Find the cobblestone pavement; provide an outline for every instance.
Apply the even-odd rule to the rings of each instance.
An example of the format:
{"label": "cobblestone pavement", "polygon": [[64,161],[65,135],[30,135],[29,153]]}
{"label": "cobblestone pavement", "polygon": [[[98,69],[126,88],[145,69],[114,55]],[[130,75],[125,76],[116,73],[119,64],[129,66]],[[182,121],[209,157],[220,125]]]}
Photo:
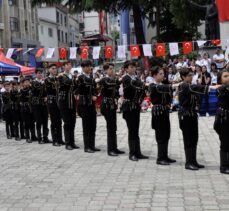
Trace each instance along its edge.
{"label": "cobblestone pavement", "polygon": [[[204,170],[193,172],[184,169],[184,155],[182,138],[176,113],[171,115],[172,131],[169,150],[171,157],[177,159],[177,163],[168,167],[158,166],[155,162],[157,149],[153,131],[150,127],[151,117],[150,112],[141,114],[141,123],[140,130],[142,153],[150,156],[150,160],[142,160],[138,162],[132,162],[128,160],[128,154],[117,157],[108,157],[106,153],[106,127],[103,117],[98,117],[97,135],[96,143],[103,151],[93,154],[83,153],[81,119],[77,119],[76,139],[81,148],[80,150],[66,151],[63,147],[57,148],[50,145],[38,145],[37,142],[30,144],[25,143],[25,141],[17,142],[13,140],[6,140],[5,135],[4,124],[0,122],[0,210],[26,210],[30,211],[37,210],[54,210],[58,211],[71,210],[75,211],[86,210],[118,210],[161,211],[165,210],[172,211],[193,210],[197,211],[202,210],[229,210],[229,176],[219,174],[219,143],[218,138],[212,127],[214,118],[206,117],[200,118],[200,132],[198,154],[199,161],[207,166]],[[126,125],[120,114],[118,120],[118,132],[119,148],[128,152]]]}

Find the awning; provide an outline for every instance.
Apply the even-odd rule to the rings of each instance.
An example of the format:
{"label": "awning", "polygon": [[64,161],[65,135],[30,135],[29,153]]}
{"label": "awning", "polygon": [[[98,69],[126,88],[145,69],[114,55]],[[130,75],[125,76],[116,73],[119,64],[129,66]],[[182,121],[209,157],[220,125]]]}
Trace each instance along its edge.
{"label": "awning", "polygon": [[110,36],[106,35],[99,34],[95,34],[93,35],[89,35],[82,38],[82,42],[92,41],[96,41],[103,42],[111,41],[113,40]]}
{"label": "awning", "polygon": [[16,66],[11,65],[1,62],[0,63],[0,75],[19,75],[20,73],[20,68]]}
{"label": "awning", "polygon": [[16,63],[12,60],[5,57],[4,53],[0,51],[0,62],[2,62],[10,65],[19,67],[21,71],[22,74],[25,75],[30,75],[34,73],[35,72],[35,68],[31,67],[28,67],[20,65]]}

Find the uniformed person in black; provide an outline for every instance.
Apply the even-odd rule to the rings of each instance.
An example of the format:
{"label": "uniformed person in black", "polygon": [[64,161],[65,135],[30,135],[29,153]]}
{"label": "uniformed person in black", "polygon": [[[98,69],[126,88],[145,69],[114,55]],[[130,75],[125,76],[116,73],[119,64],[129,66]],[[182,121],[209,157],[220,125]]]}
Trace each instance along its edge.
{"label": "uniformed person in black", "polygon": [[10,94],[11,84],[10,82],[6,82],[4,83],[5,93],[4,91],[2,95],[3,107],[3,120],[5,121],[6,131],[7,138],[10,139],[13,137],[14,137],[14,133],[12,121],[12,116],[11,101]]}
{"label": "uniformed person in black", "polygon": [[229,72],[226,70],[222,70],[224,71],[219,72],[218,79],[218,83],[222,85],[217,91],[218,99],[218,108],[217,113],[215,119],[214,128],[218,135],[219,135],[220,143],[220,172],[225,174],[229,174],[229,122]]}
{"label": "uniformed person in black", "polygon": [[197,113],[199,105],[197,104],[201,101],[199,99],[200,95],[205,95],[209,93],[209,89],[216,89],[216,86],[196,85],[192,85],[192,80],[193,74],[191,69],[184,68],[180,71],[180,75],[183,81],[179,86],[179,96],[180,108],[178,113],[179,119],[180,129],[182,130],[183,136],[184,145],[186,160],[185,168],[191,170],[197,170],[200,168],[204,168],[204,166],[199,164],[196,159],[197,146],[198,140],[198,115]]}
{"label": "uniformed person in black", "polygon": [[[42,73],[44,72],[40,69],[36,69],[35,74],[36,72],[36,78],[33,82],[32,80],[31,92],[31,96],[32,112],[33,112],[36,123],[37,136],[39,145],[40,144],[49,143],[48,136],[49,131],[48,126],[48,112],[46,102],[47,98],[46,97],[46,92]],[[42,127],[43,131],[41,133],[41,129]]]}
{"label": "uniformed person in black", "polygon": [[[20,109],[20,114],[19,123],[20,135],[20,139],[26,139],[25,134],[25,130],[24,126],[23,119],[21,111],[21,107]],[[20,80],[19,85],[19,92],[20,94],[20,90],[23,89],[23,80]],[[34,127],[35,129],[35,125],[34,123]],[[20,102],[20,97],[19,100]],[[23,79],[22,77],[21,79]]]}
{"label": "uniformed person in black", "polygon": [[101,90],[102,99],[101,108],[101,113],[105,118],[107,125],[107,151],[109,156],[116,156],[119,154],[123,154],[124,152],[119,150],[117,147],[117,137],[116,133],[117,129],[117,117],[116,113],[117,107],[117,102],[119,95],[118,90],[121,84],[119,80],[115,77],[113,67],[114,69],[114,64],[110,63],[111,64],[106,64],[103,66],[106,76],[100,80]]}
{"label": "uniformed person in black", "polygon": [[78,96],[79,100],[78,105],[78,113],[81,118],[82,118],[83,132],[84,147],[84,151],[88,153],[93,153],[96,151],[100,151],[100,149],[96,148],[95,145],[96,120],[96,113],[95,102],[97,98],[96,95],[96,84],[94,78],[93,80],[92,64],[90,60],[84,60],[81,64],[82,70],[83,70],[82,74],[78,77]]}
{"label": "uniformed person in black", "polygon": [[32,141],[36,141],[37,139],[35,135],[35,126],[34,119],[32,111],[31,102],[31,87],[30,78],[26,77],[21,80],[22,84],[22,86],[20,90],[20,108],[21,116],[23,123],[25,131],[25,138],[27,143],[32,143]]}
{"label": "uniformed person in black", "polygon": [[0,123],[2,120],[2,94],[1,90],[3,86],[2,82],[0,80]]}
{"label": "uniformed person in black", "polygon": [[75,143],[75,138],[74,133],[76,121],[76,102],[75,97],[77,89],[77,83],[76,79],[72,76],[71,72],[70,72],[72,68],[71,62],[64,62],[63,64],[64,72],[59,75],[58,78],[58,84],[59,88],[58,95],[58,105],[62,119],[64,123],[64,133],[66,148],[68,150],[78,149],[79,148]]}
{"label": "uniformed person in black", "polygon": [[142,155],[140,147],[139,127],[140,121],[140,116],[141,104],[144,98],[145,94],[145,89],[146,89],[145,85],[140,79],[136,77],[135,73],[136,69],[136,65],[134,62],[130,61],[126,61],[124,65],[125,70],[127,71],[127,75],[125,75],[122,79],[124,96],[124,100],[122,105],[123,117],[126,121],[128,129],[128,133],[129,153],[129,159],[133,161],[138,161],[138,159],[148,159],[148,157],[143,155]]}
{"label": "uniformed person in black", "polygon": [[161,84],[164,79],[164,70],[161,68],[156,67],[158,68],[153,69],[152,74],[154,78],[155,82],[151,84],[150,84],[149,88],[151,101],[153,106],[152,109],[152,127],[155,131],[155,134],[158,147],[158,151],[157,164],[162,165],[168,165],[171,163],[177,162],[174,160],[168,157],[168,146],[170,135],[170,121],[169,116],[170,106],[172,101],[173,91],[173,87],[176,87],[172,85]]}
{"label": "uniformed person in black", "polygon": [[52,141],[54,146],[60,146],[63,144],[62,135],[62,122],[61,118],[60,111],[57,104],[58,87],[57,78],[57,67],[55,64],[51,64],[48,69],[49,71],[49,75],[45,80],[45,85],[47,97],[47,102],[48,110],[50,115],[51,125],[51,129]]}
{"label": "uniformed person in black", "polygon": [[13,128],[15,137],[15,140],[18,141],[20,140],[19,134],[19,130],[20,112],[20,96],[18,84],[16,81],[13,81],[12,84],[12,88],[10,92],[11,107],[12,121]]}

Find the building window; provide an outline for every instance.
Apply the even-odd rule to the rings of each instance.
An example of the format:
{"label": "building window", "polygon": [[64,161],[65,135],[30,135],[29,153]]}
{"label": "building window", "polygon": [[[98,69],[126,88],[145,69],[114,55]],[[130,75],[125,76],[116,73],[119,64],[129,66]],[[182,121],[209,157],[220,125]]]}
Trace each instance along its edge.
{"label": "building window", "polygon": [[48,33],[49,37],[53,37],[53,29],[52,28],[48,28]]}
{"label": "building window", "polygon": [[61,13],[61,19],[60,17],[61,24],[62,26],[63,22],[63,15]]}
{"label": "building window", "polygon": [[41,34],[44,34],[44,29],[43,25],[40,26],[41,32]]}
{"label": "building window", "polygon": [[19,29],[19,24],[18,19],[14,17],[10,17],[10,27],[11,31],[18,31]]}
{"label": "building window", "polygon": [[17,3],[17,0],[8,0],[9,7],[10,6],[11,6],[15,5],[16,7]]}
{"label": "building window", "polygon": [[25,30],[27,33],[28,29],[28,22],[29,21],[25,20]]}
{"label": "building window", "polygon": [[60,30],[57,31],[58,41],[61,41],[61,35]]}
{"label": "building window", "polygon": [[26,0],[23,0],[24,7],[25,11],[27,9]]}
{"label": "building window", "polygon": [[61,34],[62,36],[61,37],[61,41],[64,42],[64,32],[62,30]]}
{"label": "building window", "polygon": [[69,34],[65,33],[65,41],[67,44],[68,40],[68,35]]}
{"label": "building window", "polygon": [[60,22],[59,17],[59,12],[57,10],[56,15],[57,23],[59,23]]}
{"label": "building window", "polygon": [[65,27],[67,27],[67,17],[65,15],[64,19]]}

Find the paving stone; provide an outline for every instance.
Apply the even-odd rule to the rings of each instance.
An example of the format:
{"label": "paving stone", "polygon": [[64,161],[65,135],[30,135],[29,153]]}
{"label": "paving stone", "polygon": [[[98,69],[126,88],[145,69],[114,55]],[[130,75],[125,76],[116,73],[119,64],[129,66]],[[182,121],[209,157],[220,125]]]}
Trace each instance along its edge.
{"label": "paving stone", "polygon": [[64,147],[55,148],[50,144],[40,145],[36,142],[28,144],[23,140],[19,142],[13,140],[6,140],[4,123],[0,123],[0,211],[18,210],[27,211],[44,211],[48,210],[63,211],[107,210],[128,211],[173,211],[229,210],[229,176],[219,174],[219,143],[217,134],[213,130],[214,117],[199,117],[199,128],[198,161],[204,164],[207,168],[192,172],[184,169],[185,158],[183,147],[182,134],[179,128],[177,113],[171,114],[171,137],[169,145],[169,155],[178,161],[168,166],[156,166],[157,148],[154,132],[151,128],[151,112],[141,113],[140,133],[142,154],[150,156],[150,160],[141,160],[137,162],[131,162],[128,158],[128,134],[125,121],[119,113],[117,118],[118,124],[118,147],[127,153],[115,158],[107,157],[106,132],[106,125],[103,117],[97,117],[97,128],[96,145],[102,151],[91,154],[84,153],[81,120],[77,119],[75,134],[76,143],[80,146],[80,150],[66,151]]}

